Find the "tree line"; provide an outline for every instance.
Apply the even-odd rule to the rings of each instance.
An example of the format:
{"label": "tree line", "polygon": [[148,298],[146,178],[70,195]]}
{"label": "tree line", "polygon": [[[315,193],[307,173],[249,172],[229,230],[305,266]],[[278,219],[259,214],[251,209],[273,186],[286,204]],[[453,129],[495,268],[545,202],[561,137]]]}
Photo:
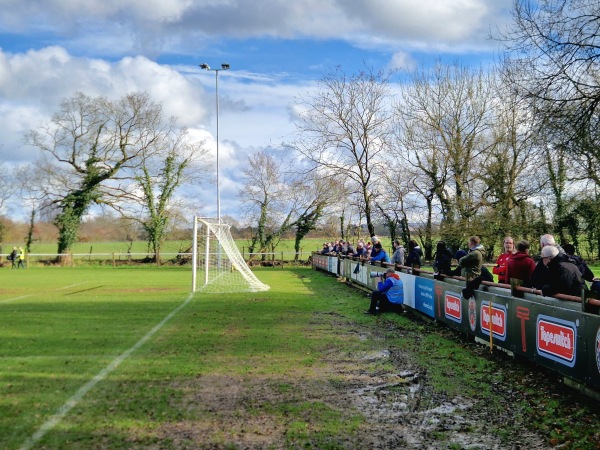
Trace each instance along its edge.
{"label": "tree line", "polygon": [[[469,235],[482,235],[490,256],[506,234],[535,241],[541,234],[554,233],[560,241],[586,247],[590,255],[600,258],[599,156],[600,46],[600,9],[596,2],[585,0],[550,0],[538,2],[519,0],[514,2],[512,26],[495,34],[505,51],[496,65],[482,69],[438,62],[432,69],[418,68],[407,74],[389,73],[368,68],[351,75],[336,67],[320,80],[317,91],[297,98],[295,104],[297,132],[293,141],[281,145],[292,153],[290,165],[275,151],[264,151],[252,156],[244,190],[239,194],[249,216],[258,225],[252,242],[262,251],[280,234],[292,228],[301,238],[307,227],[316,226],[320,220],[339,220],[339,237],[349,239],[352,226],[365,222],[370,235],[374,234],[376,222],[385,224],[392,239],[399,237],[406,242],[414,237],[421,241],[427,259],[431,259],[436,238],[444,239],[452,248],[464,247]],[[267,172],[254,169],[270,167]]]}

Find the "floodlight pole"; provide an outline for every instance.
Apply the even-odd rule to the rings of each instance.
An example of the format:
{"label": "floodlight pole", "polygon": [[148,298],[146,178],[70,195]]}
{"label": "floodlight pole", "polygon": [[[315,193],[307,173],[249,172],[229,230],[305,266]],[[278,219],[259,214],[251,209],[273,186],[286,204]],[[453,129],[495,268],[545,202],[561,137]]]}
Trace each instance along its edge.
{"label": "floodlight pole", "polygon": [[216,171],[217,193],[217,217],[219,225],[221,222],[220,195],[220,185],[219,176],[220,172],[219,165],[219,100],[218,81],[218,77],[219,71],[224,70],[229,70],[231,66],[227,63],[222,63],[220,69],[211,69],[209,65],[205,63],[199,65],[199,67],[205,70],[211,71],[215,71],[215,79],[216,101]]}

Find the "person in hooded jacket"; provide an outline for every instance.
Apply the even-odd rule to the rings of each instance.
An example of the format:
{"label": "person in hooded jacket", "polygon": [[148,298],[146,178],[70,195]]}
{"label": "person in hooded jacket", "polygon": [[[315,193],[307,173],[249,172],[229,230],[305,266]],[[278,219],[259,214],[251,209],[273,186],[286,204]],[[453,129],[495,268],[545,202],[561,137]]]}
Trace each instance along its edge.
{"label": "person in hooded jacket", "polygon": [[371,301],[369,309],[364,313],[367,314],[375,315],[381,312],[392,310],[395,308],[400,308],[403,303],[404,299],[403,283],[398,274],[396,274],[394,269],[390,267],[384,273],[382,279],[384,280],[378,282],[377,290],[374,290],[371,295]]}
{"label": "person in hooded jacket", "polygon": [[579,255],[575,255],[575,247],[571,244],[565,244],[562,246],[564,251],[569,257],[570,262],[576,265],[579,270],[581,274],[583,279],[589,282],[592,282],[597,280],[589,267],[585,261]]}
{"label": "person in hooded jacket", "polygon": [[522,280],[524,285],[528,284],[535,269],[536,265],[534,260],[529,254],[529,250],[530,246],[529,242],[525,240],[522,240],[517,243],[516,248],[517,252],[511,255],[506,264],[506,268],[505,277],[508,284],[512,278]]}

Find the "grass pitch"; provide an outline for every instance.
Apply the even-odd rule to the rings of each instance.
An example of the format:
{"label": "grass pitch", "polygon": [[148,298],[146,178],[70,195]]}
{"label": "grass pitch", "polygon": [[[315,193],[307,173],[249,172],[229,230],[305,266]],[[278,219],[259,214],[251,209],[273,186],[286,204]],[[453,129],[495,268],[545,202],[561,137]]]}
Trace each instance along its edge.
{"label": "grass pitch", "polygon": [[[308,374],[318,365],[315,355],[334,335],[306,335],[304,327],[314,312],[326,306],[315,294],[308,277],[280,270],[258,270],[259,278],[271,286],[271,291],[252,294],[190,294],[191,274],[189,268],[34,268],[26,270],[4,270],[4,286],[0,291],[0,449],[37,448],[148,448],[181,448],[173,434],[164,432],[165,426],[198,421],[197,413],[186,407],[190,394],[203,376],[283,376],[291,370]],[[336,432],[348,426],[332,418]]]}
{"label": "grass pitch", "polygon": [[[349,404],[348,395],[374,381],[382,384],[405,367],[394,365],[410,359],[424,377],[424,393],[434,393],[419,404],[431,414],[433,399],[469,397],[484,420],[467,430],[476,441],[490,434],[511,441],[517,427],[530,422],[554,444],[574,448],[600,448],[594,426],[598,418],[595,405],[585,406],[583,400],[543,387],[521,396],[515,383],[522,379],[529,386],[541,376],[520,364],[488,357],[489,352],[460,343],[455,333],[435,329],[401,315],[363,316],[369,300],[363,294],[335,282],[335,278],[305,268],[257,269],[257,276],[272,288],[267,292],[234,294],[190,294],[191,276],[189,267],[35,268],[24,270],[2,269],[3,285],[0,291],[0,449],[62,449],[301,448],[346,449],[371,448],[370,441],[386,442],[393,430],[402,439],[401,422],[374,430],[374,423]],[[424,448],[463,448],[441,420],[439,429],[420,433]],[[510,410],[511,421],[496,421],[491,432],[489,418]],[[399,359],[371,357],[387,350]],[[416,410],[411,417],[419,422],[425,411]],[[380,448],[403,448],[392,444]],[[506,398],[498,393],[511,392]]]}

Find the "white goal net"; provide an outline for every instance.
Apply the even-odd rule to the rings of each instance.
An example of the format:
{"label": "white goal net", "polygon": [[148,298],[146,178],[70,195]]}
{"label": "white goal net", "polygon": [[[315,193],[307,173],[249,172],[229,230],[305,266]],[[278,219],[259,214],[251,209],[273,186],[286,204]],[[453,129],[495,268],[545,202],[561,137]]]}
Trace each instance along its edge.
{"label": "white goal net", "polygon": [[255,292],[268,290],[269,286],[261,282],[254,274],[248,266],[242,256],[230,233],[230,226],[215,219],[207,219],[194,217],[194,229],[192,263],[193,268],[192,291],[218,293]]}

